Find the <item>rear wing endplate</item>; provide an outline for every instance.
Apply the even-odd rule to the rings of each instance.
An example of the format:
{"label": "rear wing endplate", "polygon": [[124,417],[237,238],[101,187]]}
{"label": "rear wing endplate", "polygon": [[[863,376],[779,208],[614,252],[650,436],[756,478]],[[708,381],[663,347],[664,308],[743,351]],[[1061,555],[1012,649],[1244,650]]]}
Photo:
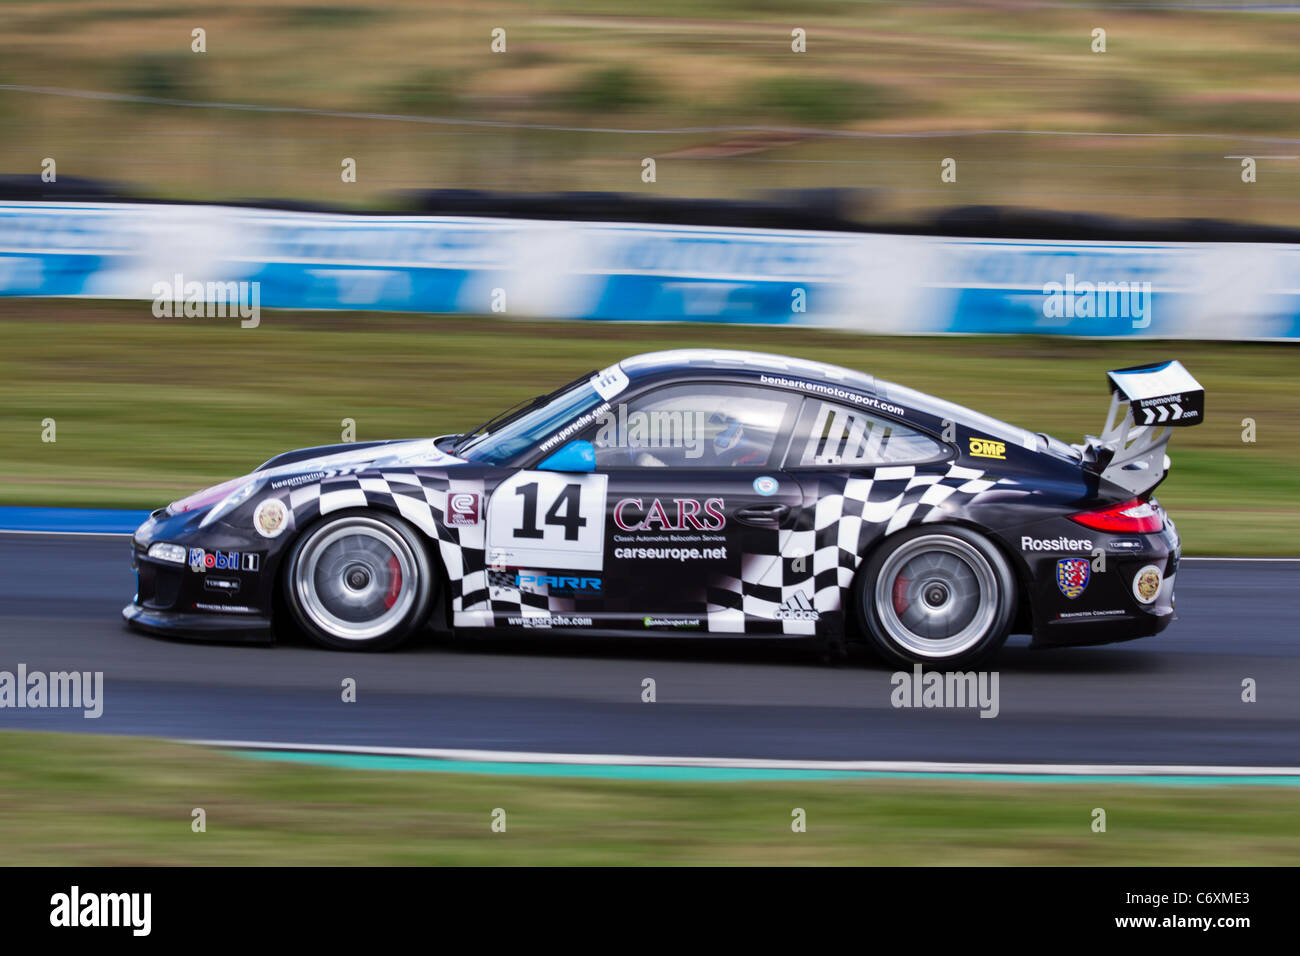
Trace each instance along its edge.
{"label": "rear wing endplate", "polygon": [[1164,479],[1170,463],[1164,449],[1171,435],[1170,428],[1196,425],[1202,421],[1204,413],[1204,389],[1177,360],[1110,371],[1108,375],[1112,396],[1106,424],[1101,436],[1087,436],[1083,445],[1077,446],[1083,457],[1084,467],[1137,496],[1149,491]]}

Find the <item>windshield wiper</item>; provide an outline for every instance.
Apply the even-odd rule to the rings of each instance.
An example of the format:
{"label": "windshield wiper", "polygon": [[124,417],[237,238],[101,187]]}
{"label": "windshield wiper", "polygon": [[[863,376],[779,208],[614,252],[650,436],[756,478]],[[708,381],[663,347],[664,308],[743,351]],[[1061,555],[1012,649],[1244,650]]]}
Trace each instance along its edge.
{"label": "windshield wiper", "polygon": [[597,370],[591,370],[551,392],[521,401],[472,429],[459,435],[452,449],[452,454],[458,453],[472,438],[481,433],[489,431],[494,425],[502,425],[537,407],[546,403],[584,380],[588,380],[597,374]]}
{"label": "windshield wiper", "polygon": [[517,411],[525,411],[535,405],[544,396],[537,396],[531,399],[526,399],[519,402],[471,429],[459,435],[451,450],[454,455],[471,439],[480,433],[484,432],[504,418],[511,415]]}

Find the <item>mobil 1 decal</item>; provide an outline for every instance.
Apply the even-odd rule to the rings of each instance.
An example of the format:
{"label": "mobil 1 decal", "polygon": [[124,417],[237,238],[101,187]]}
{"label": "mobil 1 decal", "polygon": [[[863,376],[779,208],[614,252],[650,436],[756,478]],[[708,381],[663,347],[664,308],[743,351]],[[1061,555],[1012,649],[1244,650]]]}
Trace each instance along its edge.
{"label": "mobil 1 decal", "polygon": [[500,554],[509,565],[517,567],[558,568],[599,571],[603,565],[607,476],[602,474],[565,474],[552,472],[522,471],[503,481],[493,492],[487,509],[488,553]]}

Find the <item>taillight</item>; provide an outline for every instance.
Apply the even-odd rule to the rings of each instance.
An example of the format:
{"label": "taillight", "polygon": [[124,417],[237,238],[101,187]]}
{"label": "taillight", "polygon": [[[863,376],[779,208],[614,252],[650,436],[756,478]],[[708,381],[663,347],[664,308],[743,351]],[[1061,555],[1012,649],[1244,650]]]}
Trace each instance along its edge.
{"label": "taillight", "polygon": [[1093,529],[1105,532],[1120,533],[1151,533],[1160,532],[1163,528],[1163,519],[1158,508],[1150,502],[1135,498],[1116,505],[1071,516],[1071,520]]}

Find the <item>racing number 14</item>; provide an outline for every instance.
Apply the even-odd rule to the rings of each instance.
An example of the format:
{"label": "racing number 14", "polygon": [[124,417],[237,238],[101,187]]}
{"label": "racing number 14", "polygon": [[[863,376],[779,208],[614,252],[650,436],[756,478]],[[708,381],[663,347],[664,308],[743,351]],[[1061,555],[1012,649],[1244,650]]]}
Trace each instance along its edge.
{"label": "racing number 14", "polygon": [[[572,482],[563,487],[546,513],[545,524],[563,527],[566,541],[578,541],[580,529],[588,524],[587,519],[580,515],[580,504],[581,486]],[[529,539],[542,539],[545,532],[537,524],[539,485],[536,481],[517,486],[515,493],[523,498],[522,513],[522,527],[514,529],[514,537]]]}
{"label": "racing number 14", "polygon": [[571,475],[539,471],[520,471],[508,477],[491,492],[487,507],[487,547],[508,555],[508,566],[535,569],[600,570],[603,565],[606,493],[608,476],[599,473]]}

